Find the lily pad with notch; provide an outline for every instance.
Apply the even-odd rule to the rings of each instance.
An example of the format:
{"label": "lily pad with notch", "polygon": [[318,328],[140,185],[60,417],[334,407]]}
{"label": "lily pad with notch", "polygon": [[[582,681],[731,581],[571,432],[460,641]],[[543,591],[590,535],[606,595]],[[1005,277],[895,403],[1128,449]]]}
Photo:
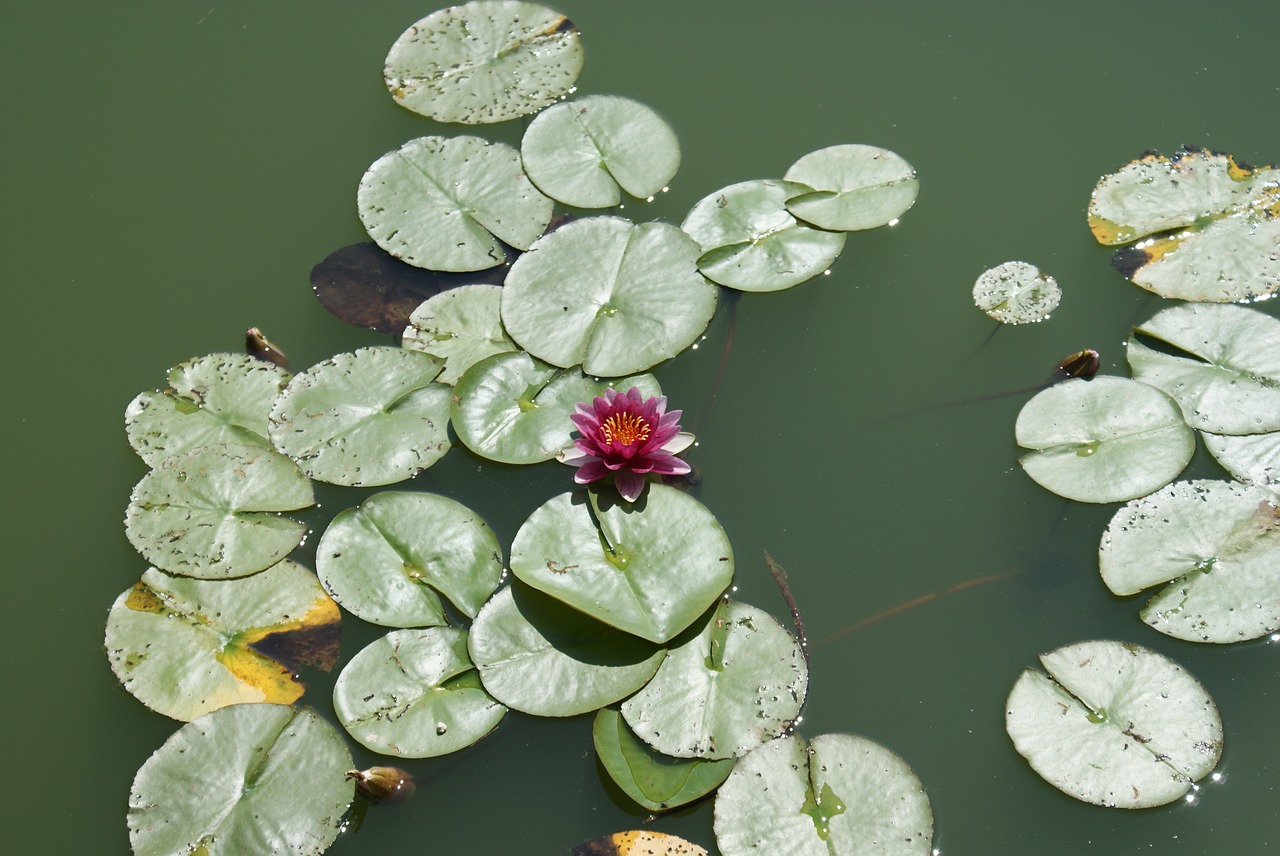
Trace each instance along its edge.
{"label": "lily pad with notch", "polygon": [[444,361],[444,368],[437,378],[438,382],[454,385],[468,368],[487,357],[517,350],[516,345],[506,333],[501,321],[501,288],[493,285],[474,284],[461,286],[431,297],[414,309],[405,328],[401,344],[408,349],[422,352]]}
{"label": "lily pad with notch", "polygon": [[847,144],[829,147],[804,155],[789,168],[784,176],[787,181],[798,182],[811,188],[788,199],[787,208],[797,218],[819,228],[835,231],[854,231],[880,227],[894,222],[913,206],[918,194],[919,183],[914,169],[908,162],[892,151],[869,145]]}
{"label": "lily pad with notch", "polygon": [[659,753],[634,734],[616,707],[605,707],[598,712],[593,723],[593,742],[598,758],[610,777],[627,796],[643,807],[654,812],[667,810],[691,803],[719,787],[734,767],[734,759],[677,758]]}
{"label": "lily pad with notch", "polygon": [[1039,268],[1026,262],[1010,261],[984,271],[975,282],[973,296],[976,306],[989,316],[1003,324],[1023,324],[1044,321],[1060,304],[1062,290],[1054,278],[1041,272]]}

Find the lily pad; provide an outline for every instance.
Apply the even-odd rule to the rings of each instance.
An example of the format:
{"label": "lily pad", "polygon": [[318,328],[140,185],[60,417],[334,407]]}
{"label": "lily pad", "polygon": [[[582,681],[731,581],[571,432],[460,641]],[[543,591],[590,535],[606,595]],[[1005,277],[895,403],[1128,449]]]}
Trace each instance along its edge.
{"label": "lily pad", "polygon": [[517,582],[497,593],[480,612],[471,628],[468,648],[486,690],[506,706],[535,716],[571,716],[599,709],[635,692],[651,678],[667,652],[654,644],[605,625],[544,594]]}
{"label": "lily pad", "polygon": [[1207,449],[1218,463],[1237,480],[1268,489],[1274,494],[1280,494],[1280,431],[1265,434],[1230,436],[1202,432],[1201,436]]}
{"label": "lily pad", "polygon": [[997,321],[1008,324],[1019,324],[1037,322],[1048,318],[1051,312],[1057,308],[1061,299],[1061,289],[1054,278],[1042,273],[1036,266],[1020,261],[1009,261],[983,272],[976,281],[973,291],[973,298],[978,308]]}
{"label": "lily pad", "polygon": [[709,856],[705,849],[677,836],[665,833],[642,830],[631,830],[615,833],[576,845],[569,856]]}
{"label": "lily pad", "polygon": [[1158,339],[1188,354],[1184,357],[1159,352],[1131,337],[1126,351],[1135,379],[1164,390],[1178,403],[1189,426],[1218,434],[1256,434],[1280,430],[1280,320],[1253,309],[1227,305],[1178,305],[1161,311],[1135,329],[1136,333]]}
{"label": "lily pad", "polygon": [[447,431],[451,386],[433,382],[440,370],[440,362],[424,354],[392,347],[370,347],[337,355],[293,377],[271,411],[270,436],[278,449],[296,460],[307,474],[320,481],[350,486],[378,486],[408,479],[441,458],[450,447]]}
{"label": "lily pad", "polygon": [[502,291],[498,286],[477,284],[462,286],[431,297],[414,310],[405,329],[401,344],[408,349],[422,352],[444,361],[445,367],[437,378],[438,382],[454,385],[466,370],[476,363],[492,355],[516,350],[516,346],[502,327],[500,306]]}
{"label": "lily pad", "polygon": [[602,708],[596,715],[593,725],[593,742],[599,759],[613,781],[636,803],[654,812],[663,811],[693,802],[717,788],[733,769],[735,759],[676,758],[658,753],[633,733],[619,712],[613,708]]}
{"label": "lily pad", "polygon": [[389,254],[415,266],[440,271],[478,271],[504,263],[507,257],[503,243],[524,251],[542,234],[551,220],[553,203],[532,185],[522,171],[518,152],[509,146],[469,136],[454,137],[428,136],[414,139],[377,160],[362,177],[357,193],[358,213],[370,237]]}
{"label": "lily pad", "polygon": [[603,208],[618,205],[623,191],[635,197],[648,198],[662,190],[676,173],[680,162],[679,143],[673,130],[661,116],[645,105],[628,98],[606,95],[591,95],[547,108],[530,123],[521,142],[522,161],[530,179],[547,195],[567,205],[583,208]]}
{"label": "lily pad", "polygon": [[1028,668],[1017,681],[1007,701],[1006,728],[1016,748],[1046,781],[1078,800],[1108,807],[1144,808],[1162,805],[1180,798],[1218,763],[1222,748],[1222,724],[1215,705],[1198,681],[1173,661],[1140,646],[1114,641],[1089,641],[1066,646],[1039,657],[1048,675]]}
{"label": "lily pad", "polygon": [[706,277],[722,285],[745,291],[764,292],[789,288],[825,271],[838,256],[845,244],[845,234],[812,228],[799,222],[786,209],[786,201],[813,189],[797,182],[757,180],[731,185],[700,200],[685,219],[682,228],[700,244],[704,254],[698,260],[699,268]]}
{"label": "lily pad", "polygon": [[1187,641],[1226,643],[1262,637],[1280,628],[1280,500],[1264,489],[1222,481],[1203,480],[1175,483],[1145,498],[1128,503],[1116,513],[1103,536],[1099,553],[1102,579],[1115,595],[1131,595],[1151,586],[1170,583],[1143,608],[1142,619],[1161,632]]}
{"label": "lily pad", "polygon": [[593,217],[574,221],[543,237],[511,267],[504,288],[501,319],[512,338],[535,357],[562,368],[581,364],[586,375],[616,377],[643,371],[683,351],[704,332],[715,309],[718,288],[707,282],[697,270],[698,244],[678,228],[662,223],[635,224],[615,217]]}
{"label": "lily pad", "polygon": [[452,404],[452,425],[460,441],[479,456],[505,463],[528,464],[549,460],[570,443],[573,426],[569,418],[578,402],[590,402],[610,386],[624,391],[636,386],[646,396],[661,395],[657,380],[649,374],[605,381],[589,378],[578,368],[562,369],[551,366],[521,351],[488,357],[468,371],[457,385]]}
{"label": "lily pad", "polygon": [[785,628],[763,610],[735,601],[722,599],[696,636],[671,649],[652,680],[622,705],[622,714],[636,735],[660,752],[674,757],[719,759],[737,757],[786,732],[799,715],[807,691],[808,669],[801,646]]}
{"label": "lily pad", "polygon": [[920,781],[904,760],[881,745],[857,735],[836,733],[817,736],[808,745],[798,736],[787,736],[770,742],[741,758],[715,798],[714,824],[717,844],[723,856],[767,853],[794,856],[831,856],[835,854],[873,854],[877,856],[928,856],[932,853],[933,813]]}
{"label": "lily pad", "polygon": [[1017,444],[1033,450],[1018,461],[1031,478],[1043,487],[1062,496],[1084,502],[1111,502],[1129,500],[1149,493],[1174,480],[1190,460],[1195,448],[1194,432],[1187,427],[1175,402],[1158,389],[1130,379],[1098,376],[1092,380],[1069,379],[1038,393],[1020,411],[1015,428]]}
{"label": "lily pad", "polygon": [[556,496],[531,514],[517,533],[511,551],[511,571],[524,582],[605,623],[659,644],[667,642],[699,618],[727,587],[733,575],[733,553],[722,527],[706,507],[678,489],[652,483],[637,503],[620,503],[612,492],[577,491]]}
{"label": "lily pad", "polygon": [[152,710],[186,722],[229,704],[262,702],[292,704],[305,690],[296,673],[306,663],[328,671],[336,661],[341,631],[339,610],[309,570],[287,559],[260,573],[240,579],[212,581],[170,576],[155,569],[146,570],[139,582],[116,598],[108,616],[105,643],[111,667],[126,689]]}
{"label": "lily pad", "polygon": [[307,856],[324,852],[336,839],[343,817],[354,797],[354,785],[344,774],[353,764],[345,742],[332,726],[310,709],[271,704],[245,704],[222,708],[183,726],[140,767],[129,796],[128,824],[133,853],[139,856],[164,856],[181,853],[233,856],[250,853],[274,853]]}
{"label": "lily pad", "polygon": [[385,60],[384,79],[395,101],[413,111],[439,121],[471,124],[499,122],[536,112],[571,91],[584,62],[576,28],[565,16],[541,4],[511,0],[475,0],[437,11],[415,23],[396,40]]}
{"label": "lily pad", "polygon": [[310,482],[293,462],[277,452],[255,446],[217,445],[199,448],[164,459],[135,485],[125,516],[126,534],[132,545],[150,562],[166,572],[210,579],[243,576],[261,571],[281,560],[302,540],[306,526],[279,513],[313,506],[314,498]]}
{"label": "lily pad", "polygon": [[919,182],[911,165],[894,152],[869,145],[847,144],[834,146],[809,153],[795,162],[783,177],[788,181],[801,183],[813,189],[799,194],[787,200],[787,207],[795,217],[820,228],[837,231],[865,230],[893,223],[912,207],[918,194]]}
{"label": "lily pad", "polygon": [[200,446],[230,443],[270,448],[267,417],[274,400],[290,377],[288,371],[246,354],[219,353],[191,359],[171,369],[168,374],[169,390],[144,392],[132,400],[126,410],[126,429],[131,446],[149,466],[155,467],[165,458]]}
{"label": "lily pad", "polygon": [[341,672],[334,688],[334,706],[340,723],[357,742],[374,752],[413,759],[452,753],[475,743],[495,728],[507,710],[486,693],[467,654],[467,633],[454,627],[395,630],[358,652]]}
{"label": "lily pad", "polygon": [[492,531],[477,514],[456,501],[436,494],[384,492],[369,497],[358,506],[339,513],[332,521],[317,545],[317,569],[321,582],[341,605],[366,621],[392,627],[434,626],[447,623],[437,592],[444,594],[457,610],[473,618],[501,580],[503,569],[500,546]]}

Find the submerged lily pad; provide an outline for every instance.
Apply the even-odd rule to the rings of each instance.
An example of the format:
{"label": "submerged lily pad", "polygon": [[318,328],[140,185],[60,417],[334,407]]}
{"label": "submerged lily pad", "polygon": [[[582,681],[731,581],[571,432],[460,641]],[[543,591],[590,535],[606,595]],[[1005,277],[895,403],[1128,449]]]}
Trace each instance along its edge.
{"label": "submerged lily pad", "polygon": [[1068,379],[1037,394],[1020,411],[1015,428],[1017,444],[1033,450],[1018,461],[1031,478],[1042,486],[1062,496],[1084,502],[1111,502],[1129,500],[1149,493],[1174,480],[1190,460],[1195,448],[1194,432],[1187,427],[1175,402],[1158,389],[1129,379],[1098,376],[1092,380]]}
{"label": "submerged lily pad", "polygon": [[256,573],[284,558],[302,540],[306,526],[279,513],[313,506],[314,498],[310,482],[293,462],[277,452],[255,446],[217,445],[199,448],[164,459],[135,485],[126,514],[126,535],[133,546],[152,564],[170,573],[206,578],[236,577]]}
{"label": "submerged lily pad", "polygon": [[894,152],[870,145],[848,144],[834,146],[809,153],[795,162],[783,177],[788,181],[801,183],[813,189],[798,194],[787,201],[787,207],[797,218],[823,229],[842,231],[864,230],[890,224],[911,208],[918,194],[919,182],[911,165]]}
{"label": "submerged lily pad", "polygon": [[714,825],[717,844],[722,856],[745,856],[765,853],[792,856],[831,856],[835,854],[873,854],[877,856],[929,856],[932,852],[933,814],[921,782],[904,760],[881,745],[857,735],[836,733],[817,736],[808,745],[798,736],[787,736],[770,742],[741,758],[715,798]]}
{"label": "submerged lily pad", "polygon": [[1045,319],[1060,305],[1061,289],[1054,278],[1042,273],[1036,266],[1020,261],[1009,261],[985,271],[978,277],[973,290],[973,299],[980,310],[1001,323],[1018,324],[1037,322]]}
{"label": "submerged lily pad", "polygon": [[593,742],[599,759],[615,783],[636,803],[652,811],[663,811],[689,803],[706,795],[719,786],[734,768],[734,759],[676,758],[659,753],[635,735],[619,712],[612,708],[602,708],[596,715],[593,725]]}
{"label": "submerged lily pad", "polygon": [[472,124],[500,122],[538,111],[571,91],[584,62],[576,28],[567,18],[545,5],[515,0],[477,0],[437,11],[415,23],[396,40],[386,58],[384,76],[388,88],[398,103],[413,111],[439,121]]}
{"label": "submerged lily pad", "polygon": [[662,223],[634,224],[619,217],[593,217],[574,221],[543,237],[511,267],[502,296],[502,320],[512,338],[535,357],[557,366],[568,367],[581,364],[586,375],[617,377],[642,371],[685,350],[705,330],[716,307],[717,287],[707,282],[697,270],[698,244],[678,228]]}
{"label": "submerged lily pad", "polygon": [[1237,480],[1268,489],[1274,494],[1280,494],[1280,431],[1263,434],[1234,436],[1205,433],[1200,434],[1207,449],[1218,463]]}
{"label": "submerged lily pad", "polygon": [[429,298],[412,312],[401,343],[405,348],[422,352],[444,361],[445,367],[437,378],[438,382],[454,385],[467,369],[476,363],[492,355],[516,350],[516,346],[502,326],[500,309],[502,290],[498,286],[478,284],[458,287]]}
{"label": "submerged lily pad", "polygon": [[126,689],[151,709],[178,720],[190,720],[226,705],[253,702],[294,703],[305,691],[295,673],[306,663],[328,670],[336,661],[341,630],[339,610],[309,570],[286,559],[261,573],[235,580],[202,580],[171,576],[150,568],[134,586],[117,597],[107,620],[105,643],[111,667]]}
{"label": "submerged lily pad", "polygon": [[440,362],[422,353],[392,347],[370,347],[335,356],[293,377],[271,411],[270,435],[277,448],[297,461],[307,474],[320,481],[350,486],[378,486],[408,479],[441,458],[450,447],[447,431],[451,386],[433,382],[440,370]]}
{"label": "submerged lily pad", "polygon": [[1264,489],[1220,481],[1177,482],[1147,497],[1128,503],[1115,514],[1103,537],[1100,550],[1100,571],[1103,580],[1114,594],[1129,595],[1165,582],[1170,584],[1151,599],[1141,613],[1144,621],[1161,632],[1187,641],[1226,643],[1262,637],[1280,628],[1280,500]]}
{"label": "submerged lily pad", "polygon": [[1113,641],[1089,641],[1066,646],[1039,657],[1049,675],[1028,668],[1017,681],[1007,701],[1006,728],[1016,748],[1046,781],[1078,800],[1110,807],[1143,808],[1166,804],[1181,797],[1217,764],[1222,748],[1222,724],[1215,705],[1198,681],[1173,661],[1137,645]]}

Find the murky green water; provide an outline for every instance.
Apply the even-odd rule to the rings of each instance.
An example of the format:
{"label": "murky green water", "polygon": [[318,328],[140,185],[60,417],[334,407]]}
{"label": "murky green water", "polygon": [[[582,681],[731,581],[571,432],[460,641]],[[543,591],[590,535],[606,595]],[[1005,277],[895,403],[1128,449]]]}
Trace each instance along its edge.
{"label": "murky green water", "polygon": [[[1023,399],[1005,399],[876,423],[887,412],[1039,381],[1061,356],[1088,346],[1102,351],[1105,373],[1126,374],[1121,345],[1129,326],[1161,305],[1121,279],[1084,227],[1084,209],[1095,179],[1148,148],[1219,147],[1249,162],[1280,162],[1280,90],[1271,60],[1280,5],[1252,1],[1215,13],[1202,4],[875,4],[562,0],[589,52],[580,92],[628,94],[664,112],[681,137],[685,162],[668,195],[623,213],[677,222],[703,194],[742,179],[779,176],[800,154],[838,142],[871,142],[906,156],[923,179],[919,203],[895,228],[852,236],[830,276],[787,292],[742,298],[726,373],[713,409],[704,407],[727,334],[721,317],[701,347],[658,372],[672,402],[700,421],[701,498],[721,519],[737,551],[739,597],[785,615],[761,557],[767,548],[786,569],[815,640],[898,604],[987,576],[1002,577],[927,602],[816,648],[803,734],[858,731],[899,752],[920,774],[936,809],[938,847],[947,854],[1256,854],[1280,843],[1275,819],[1280,681],[1274,644],[1208,648],[1166,639],[1136,620],[1138,602],[1110,597],[1095,573],[1097,539],[1114,508],[1064,503],[1031,483],[1016,466],[1011,424]],[[343,326],[312,300],[306,274],[329,251],[364,238],[353,209],[356,180],[375,157],[435,127],[394,106],[380,84],[381,59],[396,34],[435,6],[403,2],[302,4],[176,0],[162,5],[33,5],[12,14],[3,32],[7,291],[11,401],[6,409],[6,669],[7,851],[126,853],[125,802],[134,771],[178,725],[145,710],[114,682],[100,644],[107,607],[143,570],[120,525],[129,490],[145,470],[124,441],[121,410],[135,392],[162,384],[164,368],[193,355],[238,348],[244,328],[258,324],[302,366],[380,338]],[[1217,699],[1227,728],[1222,782],[1203,788],[1198,804],[1129,813],[1081,805],[1041,782],[1003,734],[1003,698],[1039,651],[1098,636],[1139,642],[1181,661]],[[493,739],[451,758],[411,765],[421,785],[411,804],[372,811],[363,830],[333,852],[566,853],[575,842],[640,823],[599,782],[586,719],[542,722],[511,714]],[[479,509],[507,544],[526,514],[569,483],[564,467],[501,471],[457,450],[417,481]],[[980,270],[1007,259],[1031,260],[1059,279],[1066,297],[1050,322],[1001,332],[956,374],[992,329],[968,293]],[[710,804],[650,825],[712,846]],[[343,659],[379,632],[348,620]],[[336,490],[324,494],[324,516],[359,499]],[[1200,452],[1187,475],[1217,478],[1217,467]],[[518,139],[515,126],[480,131],[493,139]],[[328,710],[327,688],[309,698]]]}

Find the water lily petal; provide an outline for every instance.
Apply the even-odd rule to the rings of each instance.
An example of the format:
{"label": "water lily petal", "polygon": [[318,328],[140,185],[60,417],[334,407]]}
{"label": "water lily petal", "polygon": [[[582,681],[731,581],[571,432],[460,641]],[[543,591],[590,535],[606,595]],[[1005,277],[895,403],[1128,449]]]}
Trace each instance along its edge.
{"label": "water lily petal", "polygon": [[614,475],[615,486],[624,499],[629,502],[634,502],[643,491],[646,481],[645,477],[627,469],[620,469]]}
{"label": "water lily petal", "polygon": [[694,443],[696,438],[694,434],[686,432],[678,432],[672,440],[666,443],[661,447],[661,451],[665,452],[672,455],[678,454],[688,448]]}

